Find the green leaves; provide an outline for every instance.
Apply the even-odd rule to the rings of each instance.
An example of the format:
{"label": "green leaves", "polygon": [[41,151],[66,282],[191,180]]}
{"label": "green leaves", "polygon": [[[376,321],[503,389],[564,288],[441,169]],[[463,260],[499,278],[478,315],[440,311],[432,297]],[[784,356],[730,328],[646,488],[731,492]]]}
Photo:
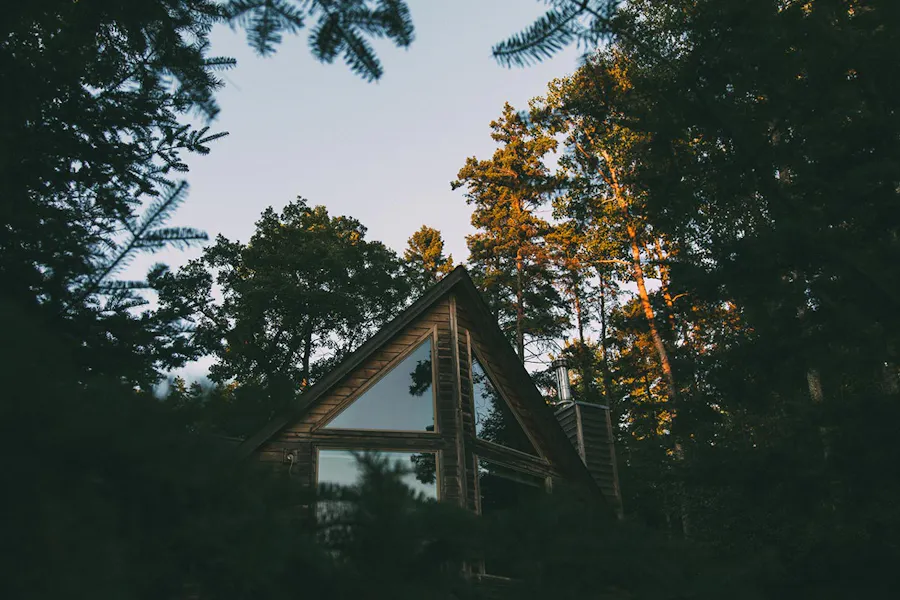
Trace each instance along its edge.
{"label": "green leaves", "polygon": [[[207,239],[199,229],[166,226],[176,207],[183,201],[188,187],[175,176],[189,172],[187,154],[209,154],[212,143],[228,134],[192,122],[195,115],[208,122],[217,115],[216,93],[223,84],[216,74],[235,65],[235,59],[211,55],[209,35],[213,26],[224,23],[246,29],[250,44],[261,54],[272,54],[284,35],[298,32],[312,20],[323,32],[312,44],[317,57],[328,62],[341,54],[355,72],[372,81],[384,72],[368,41],[385,37],[406,48],[413,40],[413,28],[406,2],[345,0],[149,0],[137,2],[50,0],[21,6],[3,22],[0,61],[5,65],[0,82],[5,89],[20,89],[0,116],[4,147],[18,149],[0,157],[4,234],[0,240],[0,287],[26,304],[37,302],[50,315],[64,318],[83,335],[96,309],[118,317],[92,328],[121,327],[121,334],[108,337],[123,340],[137,332],[138,314],[126,312],[140,303],[137,289],[110,284],[136,253],[195,244]],[[169,325],[157,322],[160,331]]]}
{"label": "green leaves", "polygon": [[301,10],[292,0],[230,0],[225,6],[227,18],[233,23],[240,24],[246,28],[250,45],[261,55],[265,56],[274,53],[276,47],[282,40],[282,32],[295,33],[304,27],[305,11]]}
{"label": "green leaves", "polygon": [[413,30],[411,18],[405,2],[379,1],[375,8],[370,8],[367,2],[347,1],[317,3],[312,12],[320,12],[321,16],[310,36],[310,45],[313,55],[322,62],[331,63],[338,55],[343,55],[345,61],[352,71],[369,81],[379,79],[384,72],[381,64],[364,35],[375,37],[386,37],[393,40],[399,47],[407,47],[413,41]]}
{"label": "green leaves", "polygon": [[[566,134],[561,164],[570,178],[556,212],[593,234],[594,259],[614,267],[600,273],[620,281],[621,242],[630,228],[640,242],[632,256],[653,283],[647,299],[672,362],[678,394],[668,394],[642,305],[629,299],[611,313],[596,353],[609,361],[612,404],[621,416],[617,449],[626,510],[674,533],[678,531],[745,560],[753,577],[776,588],[845,595],[853,589],[831,573],[844,548],[867,544],[861,523],[879,522],[896,537],[896,511],[885,509],[884,500],[897,492],[857,486],[861,455],[882,457],[865,461],[872,473],[889,469],[896,445],[879,440],[871,414],[896,401],[895,374],[900,335],[894,294],[875,283],[897,279],[897,222],[884,211],[898,202],[889,164],[897,164],[899,120],[885,113],[876,118],[870,107],[894,102],[896,66],[871,61],[897,52],[897,37],[881,36],[897,14],[894,3],[868,2],[863,20],[856,4],[840,2],[722,3],[641,0],[624,4],[613,23],[614,42],[591,58],[573,77],[553,84],[546,100],[535,104],[549,128]],[[554,16],[529,33],[539,48],[565,42]],[[879,587],[888,570],[860,566],[863,577]],[[628,205],[611,211],[608,201],[617,186],[628,193]],[[880,546],[875,561],[896,560],[896,550]],[[517,49],[535,57],[524,36]],[[837,450],[838,437],[857,450]],[[772,560],[746,560],[770,552]],[[562,251],[574,238],[558,239]]]}
{"label": "green leaves", "polygon": [[[381,243],[365,240],[365,228],[353,218],[329,215],[323,206],[310,207],[302,198],[286,206],[280,214],[269,208],[258,219],[255,233],[246,245],[219,237],[200,259],[192,262],[174,274],[156,274],[162,310],[193,324],[189,337],[199,351],[215,356],[210,376],[219,383],[233,381],[248,391],[235,391],[235,412],[223,416],[220,424],[232,433],[249,434],[266,422],[274,408],[285,404],[312,382],[318,372],[317,362],[340,360],[390,318],[405,304],[410,291],[398,257]],[[222,301],[214,299],[213,285],[221,289]]]}
{"label": "green leaves", "polygon": [[204,232],[196,229],[184,227],[172,227],[168,228],[161,228],[149,230],[140,238],[135,245],[136,248],[144,250],[158,250],[168,246],[173,246],[177,248],[185,248],[200,242],[208,240],[208,235]]}
{"label": "green leaves", "polygon": [[420,293],[423,292],[439,280],[453,269],[453,256],[445,256],[443,252],[444,244],[440,231],[424,225],[409,238],[407,247],[403,256],[406,275],[410,280],[414,290]]}

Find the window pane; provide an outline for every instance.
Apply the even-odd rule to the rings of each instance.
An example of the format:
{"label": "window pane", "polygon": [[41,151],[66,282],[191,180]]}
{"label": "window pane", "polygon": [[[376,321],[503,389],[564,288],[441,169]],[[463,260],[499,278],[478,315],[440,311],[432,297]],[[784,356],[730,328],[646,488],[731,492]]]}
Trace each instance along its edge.
{"label": "window pane", "polygon": [[496,387],[490,380],[477,358],[473,354],[472,359],[472,371],[473,395],[477,437],[498,444],[534,455],[538,454],[508,406],[498,392]]}
{"label": "window pane", "polygon": [[[481,514],[488,515],[501,511],[513,509],[534,500],[545,493],[545,483],[543,478],[517,471],[501,465],[478,458],[478,484]],[[496,556],[485,559],[484,570],[487,574],[509,577],[516,576],[514,562]]]}
{"label": "window pane", "polygon": [[429,338],[415,350],[325,426],[325,428],[417,431],[434,431],[434,402],[432,388],[431,338]]}
{"label": "window pane", "polygon": [[481,513],[485,514],[514,508],[544,493],[545,483],[543,478],[514,470],[504,466],[478,458],[478,477]]}
{"label": "window pane", "polygon": [[[373,453],[388,460],[394,465],[398,462],[412,472],[406,475],[402,479],[407,486],[429,498],[437,499],[438,493],[434,453],[377,452]],[[318,483],[327,483],[351,486],[358,484],[362,475],[361,468],[353,452],[344,450],[320,450],[318,454]]]}

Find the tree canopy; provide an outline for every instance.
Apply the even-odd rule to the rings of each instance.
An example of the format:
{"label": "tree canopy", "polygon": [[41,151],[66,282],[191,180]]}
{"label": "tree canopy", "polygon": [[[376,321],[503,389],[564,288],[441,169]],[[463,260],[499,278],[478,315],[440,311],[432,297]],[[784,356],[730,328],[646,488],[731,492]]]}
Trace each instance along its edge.
{"label": "tree canopy", "polygon": [[[549,358],[569,357],[576,400],[606,404],[611,412],[626,520],[564,488],[480,515],[422,498],[403,483],[407,468],[376,455],[359,455],[359,484],[311,488],[232,460],[229,452],[454,266],[440,231],[423,224],[401,254],[371,238],[362,222],[301,200],[263,212],[246,243],[219,236],[180,270],[157,265],[144,281],[123,281],[120,274],[135,254],[208,242],[203,230],[169,224],[187,194],[187,159],[214,149],[219,73],[235,61],[210,54],[209,33],[216,24],[242,28],[255,52],[271,55],[286,34],[308,33],[311,55],[326,64],[340,58],[362,79],[377,80],[383,73],[371,40],[410,46],[414,32],[407,3],[394,0],[46,0],[10,5],[0,26],[0,85],[8,91],[0,125],[0,322],[4,336],[1,459],[8,490],[2,502],[3,596],[57,597],[61,594],[144,598],[285,598],[307,593],[332,597],[450,598],[515,597],[743,598],[888,596],[893,586],[900,518],[893,425],[900,420],[900,322],[898,316],[900,125],[897,103],[900,4],[887,0],[547,0],[545,15],[493,49],[502,66],[528,65],[575,43],[586,51],[581,65],[520,112],[507,103],[490,125],[494,155],[466,159],[453,183],[473,210],[466,263],[516,351],[545,390]],[[175,378],[159,398],[156,386],[172,369],[211,356],[210,386]],[[417,454],[411,466],[419,477],[437,480],[434,454]],[[409,393],[426,390],[431,366],[422,361]],[[501,565],[509,579],[476,578],[484,564]],[[506,439],[498,414],[489,423],[487,438]],[[509,492],[489,470],[483,485]]]}
{"label": "tree canopy", "polygon": [[466,202],[473,205],[472,223],[478,231],[466,238],[470,253],[469,264],[488,301],[514,345],[522,362],[526,360],[526,343],[531,342],[539,345],[533,352],[540,352],[540,343],[561,333],[565,320],[559,309],[561,300],[553,286],[549,269],[550,258],[543,241],[551,230],[550,224],[535,211],[547,201],[552,188],[552,178],[542,159],[556,147],[556,141],[540,130],[529,126],[528,121],[507,103],[500,119],[491,122],[491,138],[501,145],[490,159],[484,161],[471,156],[457,174],[458,179],[451,184],[453,188],[466,187]]}
{"label": "tree canopy", "polygon": [[152,280],[159,293],[161,314],[180,319],[185,325],[186,343],[198,355],[210,354],[216,359],[209,372],[213,382],[247,388],[239,393],[230,387],[231,393],[255,396],[255,418],[230,433],[251,434],[287,405],[329,367],[335,365],[387,321],[405,304],[411,289],[398,256],[381,243],[365,240],[366,229],[357,220],[343,216],[331,217],[323,206],[310,207],[303,198],[285,206],[280,215],[270,208],[264,211],[249,242],[243,245],[220,236],[200,257],[174,273],[160,272]]}

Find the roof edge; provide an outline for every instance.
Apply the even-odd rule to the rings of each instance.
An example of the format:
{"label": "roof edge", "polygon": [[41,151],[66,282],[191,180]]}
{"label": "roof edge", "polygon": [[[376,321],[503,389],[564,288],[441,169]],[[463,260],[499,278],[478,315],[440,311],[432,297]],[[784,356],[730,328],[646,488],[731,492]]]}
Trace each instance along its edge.
{"label": "roof edge", "polygon": [[365,359],[419,316],[461,282],[466,281],[475,288],[464,266],[460,265],[435,284],[342,361],[298,398],[297,402],[283,413],[275,417],[255,434],[245,440],[236,450],[239,457],[243,458],[248,456],[290,423],[293,419],[298,418],[314,402],[336,384],[347,374],[362,364]]}

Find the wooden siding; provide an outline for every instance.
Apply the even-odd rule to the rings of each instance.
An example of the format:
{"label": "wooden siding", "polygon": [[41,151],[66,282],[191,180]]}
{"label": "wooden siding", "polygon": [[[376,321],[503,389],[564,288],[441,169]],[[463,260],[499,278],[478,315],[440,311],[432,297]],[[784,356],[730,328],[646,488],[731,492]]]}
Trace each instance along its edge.
{"label": "wooden siding", "polygon": [[617,474],[617,469],[611,425],[608,408],[600,405],[575,402],[563,406],[556,411],[557,420],[571,442],[577,449],[588,470],[609,503],[621,513],[621,500]]}
{"label": "wooden siding", "polygon": [[579,428],[576,404],[570,403],[558,409],[555,414],[558,422],[572,444],[578,451],[580,457],[584,460],[583,444],[582,443]]}
{"label": "wooden siding", "polygon": [[[479,505],[477,475],[477,457],[492,461],[530,474],[547,477],[560,475],[561,471],[546,458],[542,442],[534,434],[534,421],[501,364],[489,343],[485,341],[475,319],[469,315],[464,307],[457,303],[456,311],[460,342],[459,347],[460,354],[461,408],[464,437],[465,460],[468,467],[465,480],[467,488],[466,506],[475,511]],[[477,356],[479,362],[540,455],[536,457],[477,438],[472,380],[472,366],[473,356]]]}
{"label": "wooden siding", "polygon": [[576,407],[580,423],[583,447],[582,454],[589,471],[610,503],[617,508],[621,506],[617,477],[617,468],[608,409],[603,406],[578,403]]}
{"label": "wooden siding", "polygon": [[[545,481],[563,480],[576,483],[600,497],[591,475],[522,367],[464,270],[457,269],[400,315],[309,390],[291,410],[273,420],[239,448],[247,456],[254,454],[258,460],[289,471],[303,485],[315,485],[317,449],[374,449],[405,452],[424,451],[436,452],[440,498],[477,511],[478,499],[477,456],[523,472],[545,477]],[[434,379],[435,432],[329,429],[324,426],[414,350],[421,342],[432,339],[432,363]],[[477,439],[471,373],[472,355],[476,356],[538,452],[538,457]],[[590,435],[600,435],[601,431],[591,424]]]}
{"label": "wooden siding", "polygon": [[452,402],[452,406],[447,403],[446,410],[450,429],[446,433],[448,440],[452,438],[454,452],[448,454],[445,460],[453,471],[453,477],[448,479],[448,483],[455,486],[453,500],[461,506],[470,506],[469,501],[475,490],[471,477],[471,452],[466,443],[463,393],[468,394],[468,388],[464,387],[461,375],[461,366],[465,361],[461,352],[461,343],[457,317],[457,298],[451,294],[446,301],[450,310],[449,326],[450,324],[449,349],[450,360],[446,363],[447,369],[442,371],[448,380],[452,380]]}
{"label": "wooden siding", "polygon": [[[445,298],[377,349],[358,367],[343,377],[313,403],[305,413],[284,427],[256,451],[259,460],[284,464],[301,483],[311,485],[316,482],[315,467],[317,448],[373,449],[402,452],[435,451],[439,458],[440,495],[443,500],[462,502],[460,462],[459,458],[460,434],[458,408],[458,394],[456,342],[451,325],[451,300]],[[422,342],[432,339],[433,391],[435,402],[435,433],[374,430],[350,430],[328,429],[323,427],[392,369]],[[287,452],[297,452],[297,457],[292,466],[284,460]]]}
{"label": "wooden siding", "polygon": [[[296,442],[287,447],[281,444],[274,442],[266,444],[257,451],[257,459],[270,464],[274,466],[281,464],[285,470],[289,472],[292,479],[305,486],[311,485],[314,481],[314,447],[309,441],[301,443]],[[289,461],[289,453],[291,456]]]}
{"label": "wooden siding", "polygon": [[476,512],[480,501],[478,497],[479,492],[477,478],[478,468],[474,442],[476,427],[473,390],[473,382],[471,368],[471,341],[469,331],[459,324],[457,319],[459,343],[458,353],[460,357],[459,369],[461,385],[461,395],[460,408],[463,450],[462,454],[466,468],[464,481],[465,491],[464,505]]}

